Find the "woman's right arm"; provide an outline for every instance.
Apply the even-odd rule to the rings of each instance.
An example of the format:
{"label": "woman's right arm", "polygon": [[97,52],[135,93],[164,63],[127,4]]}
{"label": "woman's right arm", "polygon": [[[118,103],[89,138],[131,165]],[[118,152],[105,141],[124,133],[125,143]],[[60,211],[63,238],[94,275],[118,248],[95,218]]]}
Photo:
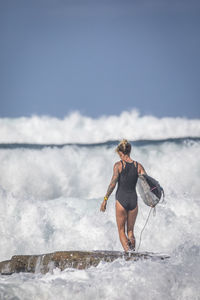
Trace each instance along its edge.
{"label": "woman's right arm", "polygon": [[115,164],[113,168],[113,175],[110,183],[107,190],[106,197],[108,198],[110,196],[114,189],[118,180],[119,174],[119,162],[115,163]]}
{"label": "woman's right arm", "polygon": [[110,183],[107,190],[106,196],[105,196],[100,208],[100,211],[104,211],[103,212],[107,209],[106,208],[107,201],[109,197],[113,191],[115,187],[118,180],[119,174],[119,162],[118,162],[116,163],[115,164],[113,170],[113,175]]}

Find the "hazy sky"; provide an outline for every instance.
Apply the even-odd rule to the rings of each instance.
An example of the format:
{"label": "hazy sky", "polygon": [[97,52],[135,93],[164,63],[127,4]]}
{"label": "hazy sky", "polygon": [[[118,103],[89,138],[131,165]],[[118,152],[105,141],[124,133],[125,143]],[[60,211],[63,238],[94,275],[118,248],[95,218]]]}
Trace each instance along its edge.
{"label": "hazy sky", "polygon": [[122,111],[137,108],[143,114],[152,114],[159,117],[164,116],[185,116],[189,118],[200,118],[200,1],[184,0],[70,0],[0,0],[0,117],[10,117],[29,116],[34,114],[55,116],[61,118],[73,110],[78,110],[85,115],[97,117],[104,114],[118,114]]}

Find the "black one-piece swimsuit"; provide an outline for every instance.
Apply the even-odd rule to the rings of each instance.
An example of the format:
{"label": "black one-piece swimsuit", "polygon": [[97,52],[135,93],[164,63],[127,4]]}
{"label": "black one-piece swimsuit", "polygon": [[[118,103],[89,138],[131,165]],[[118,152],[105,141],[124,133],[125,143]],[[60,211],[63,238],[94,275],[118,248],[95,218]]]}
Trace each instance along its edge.
{"label": "black one-piece swimsuit", "polygon": [[123,163],[121,160],[122,166],[122,170],[119,175],[118,182],[118,187],[116,193],[116,198],[119,202],[127,211],[135,209],[137,205],[137,200],[136,185],[138,178],[138,173],[137,169],[138,165],[137,161],[135,166],[134,162],[128,163],[127,161],[125,166],[124,168]]}

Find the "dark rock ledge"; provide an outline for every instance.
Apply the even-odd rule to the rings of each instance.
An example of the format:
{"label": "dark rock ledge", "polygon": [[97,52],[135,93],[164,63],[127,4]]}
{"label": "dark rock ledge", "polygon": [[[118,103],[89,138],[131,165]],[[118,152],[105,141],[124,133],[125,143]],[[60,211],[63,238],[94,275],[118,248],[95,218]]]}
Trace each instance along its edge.
{"label": "dark rock ledge", "polygon": [[107,262],[111,262],[119,258],[122,258],[126,260],[131,260],[135,261],[139,259],[144,259],[163,260],[169,258],[169,256],[145,252],[143,253],[136,253],[138,252],[129,253],[114,251],[92,251],[88,252],[84,251],[60,251],[58,252],[51,253],[40,255],[17,255],[12,257],[11,260],[0,262],[0,271],[1,275],[10,275],[14,273],[25,272],[41,273],[44,274],[51,271],[56,268],[63,270],[67,268],[84,269],[94,266],[96,267],[101,261]]}

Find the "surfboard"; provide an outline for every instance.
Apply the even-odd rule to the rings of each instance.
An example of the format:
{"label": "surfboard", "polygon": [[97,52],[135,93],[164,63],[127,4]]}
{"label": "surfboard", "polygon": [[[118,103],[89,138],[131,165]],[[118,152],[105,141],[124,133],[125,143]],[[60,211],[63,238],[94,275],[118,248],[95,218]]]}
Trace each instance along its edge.
{"label": "surfboard", "polygon": [[51,271],[56,268],[63,270],[67,268],[84,269],[88,268],[92,266],[96,266],[102,261],[107,262],[111,262],[117,259],[123,259],[127,261],[131,260],[133,261],[150,259],[153,260],[163,260],[171,258],[169,255],[150,252],[127,252],[115,251],[99,250],[97,251],[62,251],[51,253],[35,255],[17,255],[12,257],[11,260],[0,262],[0,273],[3,275],[9,275],[14,273],[25,272],[43,273],[44,274]]}
{"label": "surfboard", "polygon": [[141,174],[143,175],[139,175],[137,183],[137,189],[144,203],[149,206],[154,207],[158,204],[161,199],[162,196],[164,200],[164,191],[162,187],[160,185],[158,181],[151,177],[146,174]]}

